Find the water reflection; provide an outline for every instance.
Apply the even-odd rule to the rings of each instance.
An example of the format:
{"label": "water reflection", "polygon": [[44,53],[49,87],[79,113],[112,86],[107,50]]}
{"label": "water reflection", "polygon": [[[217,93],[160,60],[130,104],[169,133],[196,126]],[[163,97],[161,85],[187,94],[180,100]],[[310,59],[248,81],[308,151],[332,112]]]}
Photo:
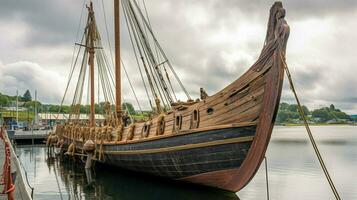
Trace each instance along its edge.
{"label": "water reflection", "polygon": [[[239,200],[236,194],[210,188],[170,181],[168,180],[136,173],[116,169],[114,170],[108,167],[96,165],[96,170],[86,170],[82,161],[75,161],[71,159],[65,159],[48,152],[46,147],[36,147],[18,147],[17,150],[20,158],[29,169],[30,181],[35,182],[35,190],[34,199],[92,199],[115,200],[144,199],[148,200],[153,199],[169,199],[173,200],[178,199],[200,199],[215,200],[219,199],[228,200]],[[36,161],[36,168],[32,163]]]}
{"label": "water reflection", "polygon": [[[294,199],[314,200],[335,199],[331,191],[314,152],[305,130],[304,127],[275,127],[273,133],[267,152],[269,175],[270,197],[277,200]],[[356,183],[357,171],[355,168],[357,164],[357,127],[349,126],[312,126],[311,128],[326,165],[339,192],[342,199],[348,199],[352,200],[357,199],[357,181]],[[243,190],[238,193],[240,198],[245,200],[266,199],[265,174],[265,169],[262,165],[258,172],[249,184]]]}
{"label": "water reflection", "polygon": [[[75,165],[73,161],[61,160],[57,157],[48,156],[45,147],[18,147],[17,151],[20,159],[28,171],[30,183],[35,187],[34,196],[36,200],[75,199],[99,199],[112,200],[119,199],[123,200],[134,199],[213,199],[239,199],[235,194],[184,184],[175,183],[155,177],[151,177],[100,167],[95,171],[85,171],[83,163]],[[267,152],[269,175],[270,198],[275,200],[296,199],[312,200],[321,199],[333,199],[333,195],[323,174],[304,129],[304,127],[275,127],[270,145]],[[357,173],[357,127],[311,127],[323,157],[342,199],[352,200],[357,199],[357,185],[356,181]],[[253,179],[238,195],[241,199],[246,200],[266,199],[265,167],[263,164]]]}

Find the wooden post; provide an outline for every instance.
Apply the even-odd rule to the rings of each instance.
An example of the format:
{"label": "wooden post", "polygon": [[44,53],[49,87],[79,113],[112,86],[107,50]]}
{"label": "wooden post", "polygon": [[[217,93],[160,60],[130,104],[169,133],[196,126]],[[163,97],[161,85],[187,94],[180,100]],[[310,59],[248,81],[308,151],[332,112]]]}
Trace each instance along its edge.
{"label": "wooden post", "polygon": [[18,127],[19,123],[17,122],[19,122],[18,117],[19,116],[18,113],[18,89],[16,92],[16,122]]}
{"label": "wooden post", "polygon": [[[94,47],[93,28],[94,28],[92,23],[91,22],[89,29],[88,38],[89,36],[89,47],[88,45],[89,58],[88,62],[90,69],[90,115],[89,124],[91,127],[95,126],[95,109],[94,82],[94,54],[95,52]],[[91,17],[92,18],[94,14],[92,1],[91,3],[90,1],[89,13]]]}
{"label": "wooden post", "polygon": [[120,123],[122,122],[121,117],[122,119],[121,106],[121,75],[120,56],[120,0],[114,0],[114,16],[115,38],[115,70],[116,98],[116,113]]}

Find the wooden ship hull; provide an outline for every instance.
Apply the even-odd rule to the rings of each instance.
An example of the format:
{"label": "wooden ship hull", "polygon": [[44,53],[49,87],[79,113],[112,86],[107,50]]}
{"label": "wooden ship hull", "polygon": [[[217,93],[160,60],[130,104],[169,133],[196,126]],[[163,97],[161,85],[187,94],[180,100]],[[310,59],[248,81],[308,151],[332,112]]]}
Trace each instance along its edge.
{"label": "wooden ship hull", "polygon": [[286,43],[289,35],[289,28],[284,19],[285,13],[281,3],[277,2],[271,7],[266,39],[263,49],[256,63],[235,81],[214,95],[204,97],[199,101],[193,101],[175,104],[170,111],[156,116],[146,122],[137,122],[127,126],[94,128],[90,129],[58,126],[56,132],[62,143],[61,147],[71,155],[85,152],[85,143],[89,140],[93,140],[95,148],[93,160],[113,166],[135,171],[142,172],[177,180],[181,180],[208,186],[236,192],[248,184],[257,171],[264,157],[271,135],[279,104],[283,81],[284,73]]}

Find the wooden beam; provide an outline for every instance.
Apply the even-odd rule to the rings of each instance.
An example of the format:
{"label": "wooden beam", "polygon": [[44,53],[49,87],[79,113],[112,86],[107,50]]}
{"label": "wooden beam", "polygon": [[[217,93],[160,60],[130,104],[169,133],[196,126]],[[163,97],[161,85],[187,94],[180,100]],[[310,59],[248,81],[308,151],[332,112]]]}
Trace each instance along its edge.
{"label": "wooden beam", "polygon": [[117,116],[119,120],[119,123],[121,123],[122,114],[121,111],[121,79],[120,52],[120,0],[114,0],[114,17],[115,37],[115,71],[116,97],[116,110]]}
{"label": "wooden beam", "polygon": [[[89,36],[89,47],[88,45],[89,58],[88,62],[90,69],[90,114],[89,125],[92,127],[96,126],[95,125],[95,109],[94,84],[94,55],[95,51],[94,46],[93,30],[94,26],[93,23],[93,19],[91,24],[90,24],[88,36]],[[93,4],[90,1],[89,14],[92,18],[94,14],[93,8]]]}

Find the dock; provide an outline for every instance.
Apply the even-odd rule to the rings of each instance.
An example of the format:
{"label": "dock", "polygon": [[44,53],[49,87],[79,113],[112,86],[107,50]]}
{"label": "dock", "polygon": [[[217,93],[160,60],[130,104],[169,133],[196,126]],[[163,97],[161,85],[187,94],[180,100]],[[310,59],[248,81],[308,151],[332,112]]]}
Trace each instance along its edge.
{"label": "dock", "polygon": [[[9,144],[10,150],[11,174],[14,180],[14,184],[15,188],[13,194],[13,199],[20,200],[31,200],[31,188],[27,185],[26,178],[21,169],[20,162],[17,157],[11,143],[5,135],[4,139],[0,139],[0,168],[1,172],[0,173],[0,177],[2,178],[4,170],[4,164],[6,160],[5,143],[6,142]],[[7,199],[7,194],[0,194],[0,199]],[[0,184],[0,193],[2,192],[4,188],[4,184]],[[3,132],[6,133],[6,131]]]}
{"label": "dock", "polygon": [[21,145],[28,144],[44,144],[48,135],[52,130],[39,130],[29,131],[18,130],[14,131],[8,131],[8,135],[10,140],[14,143]]}

